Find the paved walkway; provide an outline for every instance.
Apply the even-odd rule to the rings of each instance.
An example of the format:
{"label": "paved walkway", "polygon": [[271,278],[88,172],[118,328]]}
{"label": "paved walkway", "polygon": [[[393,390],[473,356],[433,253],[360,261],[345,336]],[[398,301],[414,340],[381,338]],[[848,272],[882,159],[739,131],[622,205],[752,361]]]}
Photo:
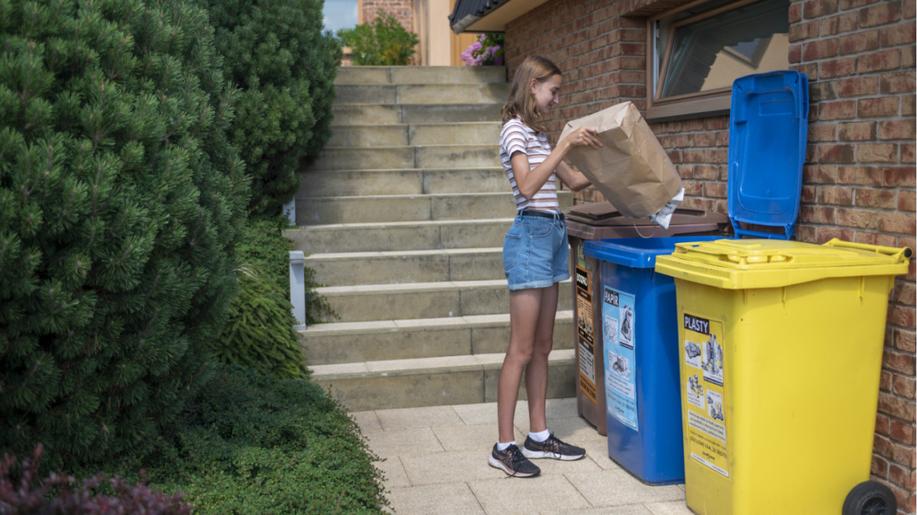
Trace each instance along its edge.
{"label": "paved walkway", "polygon": [[[606,440],[577,415],[575,399],[548,400],[549,427],[562,439],[587,448],[587,458],[574,462],[537,460],[543,475],[534,479],[507,478],[504,473],[488,466],[487,457],[496,435],[496,404],[492,403],[367,411],[352,413],[375,452],[385,460],[378,466],[385,472],[388,496],[397,514],[464,513],[506,514],[511,513],[556,513],[642,515],[678,515],[691,513],[684,504],[683,485],[650,487],[636,480],[607,457]],[[516,413],[517,442],[521,443],[528,428],[527,404],[520,400]]]}

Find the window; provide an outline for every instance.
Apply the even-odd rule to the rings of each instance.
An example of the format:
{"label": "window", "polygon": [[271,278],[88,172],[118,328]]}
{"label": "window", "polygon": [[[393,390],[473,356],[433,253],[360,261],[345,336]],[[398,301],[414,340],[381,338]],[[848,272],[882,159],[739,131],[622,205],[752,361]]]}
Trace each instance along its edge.
{"label": "window", "polygon": [[709,115],[728,111],[732,81],[745,75],[789,68],[788,14],[789,0],[708,0],[692,3],[648,20],[651,43],[651,54],[648,60],[648,119],[672,119],[704,114]]}
{"label": "window", "polygon": [[355,27],[358,23],[358,14],[359,4],[358,0],[325,0],[323,8],[323,22],[324,30],[329,30],[336,33],[339,29],[349,29]]}

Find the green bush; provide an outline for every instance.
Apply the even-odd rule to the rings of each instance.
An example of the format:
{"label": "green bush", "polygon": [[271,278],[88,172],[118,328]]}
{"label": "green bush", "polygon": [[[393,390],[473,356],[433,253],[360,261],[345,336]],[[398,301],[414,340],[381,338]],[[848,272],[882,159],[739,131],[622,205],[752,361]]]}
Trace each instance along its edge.
{"label": "green bush", "polygon": [[0,393],[0,449],[24,454],[40,441],[47,447],[50,467],[97,462],[124,452],[141,455],[161,442],[189,398],[209,375],[205,347],[222,326],[235,285],[233,245],[244,219],[248,193],[242,164],[226,136],[232,115],[232,98],[222,79],[222,69],[205,11],[174,0],[54,0],[39,2],[0,0]]}
{"label": "green bush", "polygon": [[277,214],[298,188],[298,173],[301,162],[316,157],[330,136],[331,103],[334,95],[333,83],[341,55],[339,44],[332,36],[322,34],[322,0],[199,0],[207,7],[216,30],[216,45],[225,59],[225,75],[240,91],[232,137],[253,180],[250,210],[255,213]]}
{"label": "green bush", "polygon": [[353,513],[379,512],[387,504],[383,492],[381,472],[372,464],[377,458],[370,453],[356,425],[336,402],[317,386],[304,380],[271,378],[240,367],[222,367],[215,380],[208,384],[183,420],[176,454],[149,468],[151,486],[173,492],[180,492],[199,511],[205,513]]}
{"label": "green bush", "polygon": [[381,12],[371,24],[361,24],[352,29],[344,29],[338,33],[344,45],[351,48],[353,65],[375,65],[380,66],[407,65],[414,54],[418,39],[416,34],[409,32],[389,13]]}

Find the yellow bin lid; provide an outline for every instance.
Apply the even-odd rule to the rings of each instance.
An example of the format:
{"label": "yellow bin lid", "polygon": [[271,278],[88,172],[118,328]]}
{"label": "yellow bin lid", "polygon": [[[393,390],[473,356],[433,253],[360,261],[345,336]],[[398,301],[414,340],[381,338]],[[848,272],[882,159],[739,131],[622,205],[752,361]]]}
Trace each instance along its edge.
{"label": "yellow bin lid", "polygon": [[822,245],[818,245],[793,241],[761,239],[733,240],[722,239],[713,241],[677,243],[673,255],[657,256],[655,271],[680,279],[725,289],[775,288],[835,277],[844,277],[907,274],[911,250],[907,248],[896,248],[848,242],[834,239]]}

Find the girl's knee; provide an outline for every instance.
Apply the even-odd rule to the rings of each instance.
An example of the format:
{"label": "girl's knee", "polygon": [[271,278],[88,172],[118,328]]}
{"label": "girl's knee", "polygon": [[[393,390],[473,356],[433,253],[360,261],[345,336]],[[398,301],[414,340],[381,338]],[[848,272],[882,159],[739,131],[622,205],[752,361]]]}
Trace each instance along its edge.
{"label": "girl's knee", "polygon": [[547,358],[551,351],[553,346],[553,339],[547,339],[545,340],[536,340],[535,344],[533,348],[533,357],[538,358],[547,359]]}
{"label": "girl's knee", "polygon": [[512,361],[523,364],[530,362],[534,354],[533,346],[511,345],[509,350],[507,352],[507,357]]}

